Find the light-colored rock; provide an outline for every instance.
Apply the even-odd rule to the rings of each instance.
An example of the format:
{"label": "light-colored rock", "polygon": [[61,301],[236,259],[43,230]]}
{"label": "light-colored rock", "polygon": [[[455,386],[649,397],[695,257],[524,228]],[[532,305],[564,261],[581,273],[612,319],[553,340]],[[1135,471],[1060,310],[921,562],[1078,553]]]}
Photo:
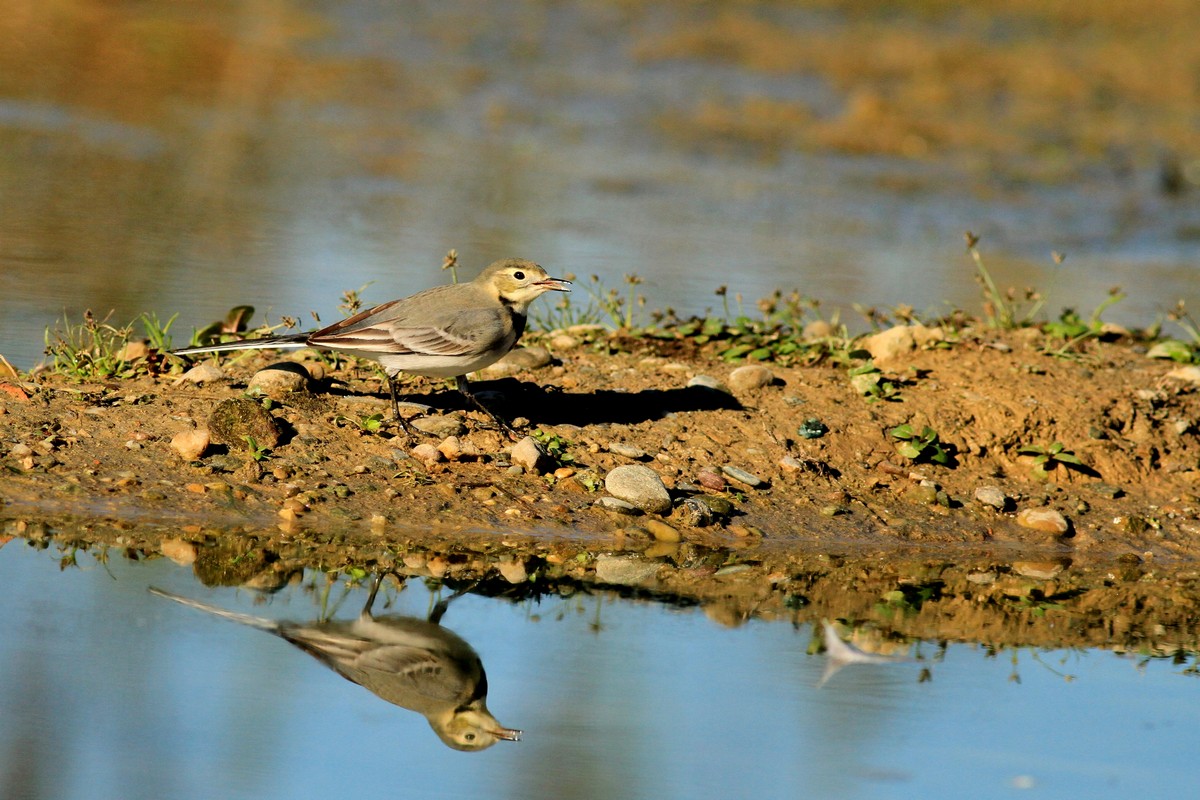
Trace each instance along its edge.
{"label": "light-colored rock", "polygon": [[1183,381],[1194,384],[1200,384],[1200,366],[1190,365],[1175,369],[1167,373],[1167,377],[1174,379]]}
{"label": "light-colored rock", "polygon": [[623,443],[618,442],[608,443],[607,449],[611,452],[624,457],[636,460],[647,458],[647,453],[639,448]]}
{"label": "light-colored rock", "polygon": [[167,538],[160,542],[159,548],[162,555],[179,565],[186,566],[193,564],[197,556],[197,549],[194,544],[178,538]]}
{"label": "light-colored rock", "polygon": [[1064,570],[1063,563],[1051,561],[1017,561],[1012,564],[1013,571],[1022,576],[1043,580],[1048,580],[1054,578]]}
{"label": "light-colored rock", "polygon": [[726,465],[721,468],[724,475],[735,481],[754,488],[763,488],[768,484],[765,480],[733,465]]}
{"label": "light-colored rock", "polygon": [[410,452],[411,456],[419,461],[427,467],[434,465],[443,460],[443,454],[432,443],[421,443],[412,448]]}
{"label": "light-colored rock", "polygon": [[117,357],[123,361],[133,361],[141,358],[145,358],[149,353],[149,347],[148,342],[141,340],[127,341]]}
{"label": "light-colored rock", "polygon": [[718,380],[708,375],[701,374],[693,377],[686,384],[687,388],[702,388],[722,392],[727,394],[731,393],[729,388]]}
{"label": "light-colored rock", "polygon": [[994,486],[980,486],[975,489],[974,496],[975,500],[982,504],[990,506],[1002,512],[1009,504],[1009,499],[1001,488]]}
{"label": "light-colored rock", "polygon": [[806,324],[802,331],[802,338],[806,340],[821,339],[827,338],[833,336],[838,332],[835,326],[824,320],[815,320]]}
{"label": "light-colored rock", "polygon": [[449,461],[458,461],[462,454],[462,444],[457,436],[447,436],[437,447],[438,451]]}
{"label": "light-colored rock", "polygon": [[182,431],[174,435],[170,443],[171,448],[186,461],[194,461],[201,457],[210,444],[210,434],[207,428],[199,428]]}
{"label": "light-colored rock", "polygon": [[639,585],[653,578],[657,573],[660,567],[659,563],[646,560],[639,556],[628,556],[603,554],[597,557],[595,569],[597,578],[600,582],[615,585]]}
{"label": "light-colored rock", "polygon": [[643,513],[638,507],[624,500],[615,497],[605,496],[599,498],[594,505],[604,510],[622,515],[633,516]]}
{"label": "light-colored rock", "polygon": [[1070,526],[1066,518],[1057,510],[1049,508],[1028,508],[1019,512],[1016,519],[1017,523],[1023,527],[1058,535],[1066,534],[1069,530]]}
{"label": "light-colored rock", "polygon": [[644,511],[659,514],[664,514],[670,511],[672,504],[670,495],[660,476],[650,468],[639,465],[624,465],[615,468],[609,472],[605,479],[605,489],[613,496],[626,501]]}
{"label": "light-colored rock", "polygon": [[576,349],[580,343],[578,339],[568,334],[563,333],[552,336],[549,341],[550,347],[556,351],[566,351]]}
{"label": "light-colored rock", "polygon": [[516,558],[502,558],[497,564],[497,568],[503,578],[508,582],[515,585],[523,583],[528,580],[528,573],[524,561]]}
{"label": "light-colored rock", "polygon": [[291,362],[282,362],[258,371],[251,377],[247,387],[248,391],[271,395],[301,392],[307,390],[309,381],[308,372],[299,364]]}
{"label": "light-colored rock", "polygon": [[433,415],[424,416],[409,420],[409,424],[414,428],[424,433],[440,438],[454,437],[462,435],[466,429],[462,421],[453,415]]}
{"label": "light-colored rock", "polygon": [[680,532],[670,525],[660,520],[653,518],[648,518],[642,525],[657,541],[666,542],[679,542],[682,538]]}
{"label": "light-colored rock", "polygon": [[551,354],[546,348],[538,346],[531,346],[527,347],[516,347],[498,361],[481,371],[485,375],[492,378],[508,376],[524,370],[539,369],[548,366],[551,362]]}
{"label": "light-colored rock", "polygon": [[745,392],[757,390],[770,385],[775,381],[775,375],[767,367],[752,364],[739,367],[731,372],[728,378],[729,387],[735,392]]}
{"label": "light-colored rock", "polygon": [[510,458],[513,465],[519,465],[529,472],[540,474],[547,472],[554,467],[554,462],[546,452],[540,443],[531,436],[526,436],[513,447]]}
{"label": "light-colored rock", "polygon": [[205,363],[194,366],[185,372],[173,383],[177,386],[183,383],[193,383],[198,384],[215,382],[221,380],[225,377],[223,371],[214,365]]}
{"label": "light-colored rock", "polygon": [[859,344],[870,353],[877,364],[893,363],[919,347],[923,347],[933,342],[945,340],[942,328],[930,328],[919,324],[914,325],[898,325],[892,328],[864,338]]}

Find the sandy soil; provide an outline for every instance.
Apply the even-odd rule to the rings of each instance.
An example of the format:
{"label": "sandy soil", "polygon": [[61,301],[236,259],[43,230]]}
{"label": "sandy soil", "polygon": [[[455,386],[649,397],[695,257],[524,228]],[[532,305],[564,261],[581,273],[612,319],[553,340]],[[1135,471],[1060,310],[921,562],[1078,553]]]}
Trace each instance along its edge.
{"label": "sandy soil", "polygon": [[[967,330],[880,361],[896,396],[872,402],[851,380],[849,366],[827,358],[811,365],[766,364],[774,380],[766,386],[725,391],[687,385],[699,374],[736,386],[735,368],[686,340],[654,340],[593,331],[539,341],[557,344],[550,365],[478,384],[499,412],[553,436],[559,458],[524,472],[511,467],[512,440],[440,383],[410,382],[410,399],[435,406],[425,418],[461,431],[453,443],[440,435],[411,440],[390,423],[375,431],[360,420],[387,411],[386,390],[364,367],[332,371],[308,362],[319,378],[307,390],[276,395],[269,412],[283,433],[259,460],[243,444],[209,444],[200,457],[185,460],[171,444],[180,433],[207,428],[220,402],[245,397],[248,380],[278,357],[264,354],[221,365],[223,377],[200,384],[181,381],[177,373],[106,385],[81,385],[50,377],[5,383],[0,418],[5,477],[0,487],[7,532],[36,542],[103,543],[191,563],[204,582],[278,587],[304,566],[332,570],[393,568],[407,574],[474,582],[492,592],[571,591],[605,586],[680,602],[703,602],[722,621],[777,615],[876,616],[911,634],[945,629],[947,617],[961,618],[965,637],[1021,641],[1077,635],[1081,642],[1108,640],[1124,625],[1131,645],[1184,635],[1196,616],[1200,394],[1188,371],[1147,357],[1136,341],[1092,341],[1066,359],[1045,354],[1061,346],[1036,331]],[[598,507],[608,471],[625,464],[647,465],[670,487],[675,507],[670,513],[629,516]],[[906,459],[888,431],[903,423],[934,428],[953,462],[947,466]],[[1083,463],[1038,477],[1022,447],[1060,442]],[[1035,635],[1027,620],[1068,606],[1078,624]],[[1029,510],[1059,511],[1068,528],[1049,531],[1022,518]],[[700,527],[690,497],[732,510]],[[996,487],[1006,498],[1002,511],[975,499],[979,487]],[[765,482],[754,489],[723,474],[726,465],[743,469]],[[418,444],[442,446],[455,460],[413,457]],[[819,438],[804,438],[797,430],[814,418],[829,428]]]}

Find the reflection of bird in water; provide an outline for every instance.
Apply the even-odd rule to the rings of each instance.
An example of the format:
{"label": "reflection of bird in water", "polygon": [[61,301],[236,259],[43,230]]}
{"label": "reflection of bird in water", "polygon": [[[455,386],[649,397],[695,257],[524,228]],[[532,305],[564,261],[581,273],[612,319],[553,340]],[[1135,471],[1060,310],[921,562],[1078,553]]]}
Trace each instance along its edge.
{"label": "reflection of bird in water", "polygon": [[821,687],[841,669],[849,664],[880,664],[904,662],[909,661],[908,657],[869,653],[841,639],[834,625],[826,620],[821,620],[823,631],[823,638],[827,657],[825,670],[816,688]]}
{"label": "reflection of bird in water", "polygon": [[230,611],[150,587],[151,593],[277,635],[305,651],[350,680],[391,703],[422,714],[443,742],[452,748],[469,751],[486,749],[500,740],[518,741],[522,731],[502,727],[486,707],[487,682],[483,666],[476,652],[467,642],[438,623],[449,601],[439,602],[428,620],[399,616],[374,617],[370,611],[381,582],[376,576],[362,614],[355,621],[281,622]]}

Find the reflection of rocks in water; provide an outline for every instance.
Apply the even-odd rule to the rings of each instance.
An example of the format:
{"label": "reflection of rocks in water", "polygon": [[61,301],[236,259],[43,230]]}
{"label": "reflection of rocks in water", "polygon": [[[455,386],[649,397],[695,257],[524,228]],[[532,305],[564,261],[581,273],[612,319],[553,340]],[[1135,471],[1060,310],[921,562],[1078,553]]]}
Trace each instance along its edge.
{"label": "reflection of rocks in water", "polygon": [[428,620],[400,616],[374,617],[370,612],[381,582],[376,577],[362,614],[354,621],[281,622],[230,611],[154,588],[149,589],[154,594],[279,636],[318,659],[344,677],[393,704],[422,714],[445,744],[459,750],[482,750],[502,740],[517,741],[521,731],[502,727],[486,707],[487,680],[480,658],[467,642],[438,623],[449,601],[438,603]]}

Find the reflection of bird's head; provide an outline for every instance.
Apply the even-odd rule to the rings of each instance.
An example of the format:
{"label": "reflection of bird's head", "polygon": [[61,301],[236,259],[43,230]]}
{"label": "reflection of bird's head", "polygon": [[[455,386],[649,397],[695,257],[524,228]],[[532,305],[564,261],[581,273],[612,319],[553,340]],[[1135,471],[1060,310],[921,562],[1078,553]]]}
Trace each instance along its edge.
{"label": "reflection of bird's head", "polygon": [[486,749],[501,740],[518,741],[522,733],[520,730],[504,728],[481,703],[477,708],[472,707],[460,708],[450,712],[444,716],[430,716],[428,721],[435,732],[448,747],[463,751],[476,751]]}

